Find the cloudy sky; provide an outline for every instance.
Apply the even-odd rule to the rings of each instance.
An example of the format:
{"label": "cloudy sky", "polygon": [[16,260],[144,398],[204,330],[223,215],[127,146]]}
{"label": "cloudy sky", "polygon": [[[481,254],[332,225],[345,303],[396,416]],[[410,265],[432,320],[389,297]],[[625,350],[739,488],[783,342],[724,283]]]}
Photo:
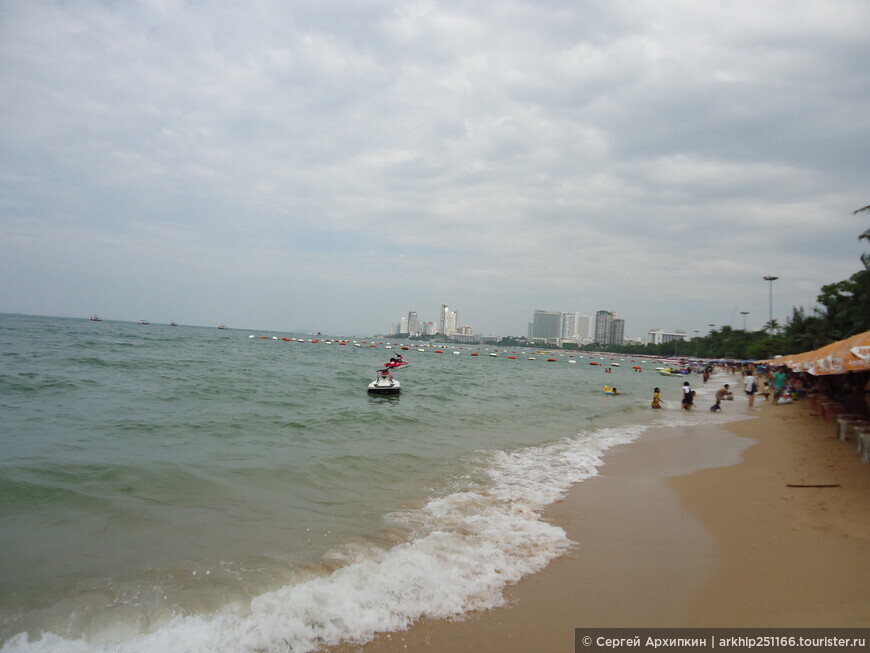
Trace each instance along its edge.
{"label": "cloudy sky", "polygon": [[870,4],[866,0],[693,2],[688,0],[510,1],[487,2],[279,0],[258,2],[32,0],[0,3],[0,311],[131,320],[364,335],[382,332],[410,310],[435,322],[442,301],[459,311],[460,322],[481,333],[523,335],[535,309],[577,311],[617,310],[626,320],[626,335],[639,337],[652,327],[703,331],[723,325],[759,327],[768,319],[768,274],[781,277],[773,286],[774,316],[783,321],[795,305],[812,306],[821,286],[856,273],[869,214],[852,212],[870,203]]}

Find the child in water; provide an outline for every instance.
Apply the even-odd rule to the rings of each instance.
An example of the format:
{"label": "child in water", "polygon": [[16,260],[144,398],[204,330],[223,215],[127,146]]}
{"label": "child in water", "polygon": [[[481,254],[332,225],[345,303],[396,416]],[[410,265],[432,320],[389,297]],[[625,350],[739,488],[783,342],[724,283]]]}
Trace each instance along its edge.
{"label": "child in water", "polygon": [[662,408],[660,394],[660,390],[657,386],[654,390],[653,398],[651,404],[651,408],[658,409]]}

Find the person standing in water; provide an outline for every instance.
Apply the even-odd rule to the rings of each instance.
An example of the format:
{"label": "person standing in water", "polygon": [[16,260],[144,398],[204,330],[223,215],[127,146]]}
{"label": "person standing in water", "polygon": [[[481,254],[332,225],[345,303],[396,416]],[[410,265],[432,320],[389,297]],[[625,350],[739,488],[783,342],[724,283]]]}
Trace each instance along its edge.
{"label": "person standing in water", "polygon": [[693,406],[693,401],[695,392],[691,387],[689,382],[685,380],[682,390],[683,390],[682,407],[683,410],[690,411]]}
{"label": "person standing in water", "polygon": [[656,409],[662,409],[660,393],[660,388],[656,387],[654,390],[654,392],[651,404],[651,408]]}
{"label": "person standing in water", "polygon": [[721,410],[721,401],[728,399],[728,400],[733,399],[729,384],[725,384],[723,388],[719,389],[716,393],[716,401],[714,405],[710,409],[711,412],[715,412]]}
{"label": "person standing in water", "polygon": [[751,366],[747,371],[744,380],[744,385],[745,393],[748,398],[748,407],[754,407],[754,397],[757,390],[756,381]]}

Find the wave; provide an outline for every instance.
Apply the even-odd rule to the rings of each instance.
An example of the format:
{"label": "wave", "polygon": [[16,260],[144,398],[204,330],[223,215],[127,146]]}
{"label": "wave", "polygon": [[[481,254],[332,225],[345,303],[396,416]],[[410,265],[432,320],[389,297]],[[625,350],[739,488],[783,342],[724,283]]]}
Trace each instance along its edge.
{"label": "wave", "polygon": [[55,392],[79,389],[81,381],[75,382],[71,380],[31,373],[22,373],[15,377],[6,375],[0,376],[0,396],[7,394],[21,394],[26,395],[45,392]]}
{"label": "wave", "polygon": [[28,633],[20,633],[3,644],[2,653],[65,651],[135,653],[164,649],[176,651],[251,651],[285,649],[302,652],[345,641],[366,642],[379,632],[404,630],[420,618],[447,618],[504,604],[504,588],[541,569],[574,546],[562,529],[542,520],[541,513],[546,506],[562,498],[572,484],[596,475],[606,449],[635,440],[647,427],[636,425],[593,430],[543,446],[477,453],[470,477],[456,478],[456,486],[420,505],[386,515],[387,522],[394,528],[408,534],[405,540],[390,548],[340,547],[326,557],[345,564],[331,573],[258,595],[246,607],[211,615],[175,615],[150,632],[138,632],[139,622],[112,625],[111,629],[87,632],[87,638],[73,639],[49,632],[34,640]]}

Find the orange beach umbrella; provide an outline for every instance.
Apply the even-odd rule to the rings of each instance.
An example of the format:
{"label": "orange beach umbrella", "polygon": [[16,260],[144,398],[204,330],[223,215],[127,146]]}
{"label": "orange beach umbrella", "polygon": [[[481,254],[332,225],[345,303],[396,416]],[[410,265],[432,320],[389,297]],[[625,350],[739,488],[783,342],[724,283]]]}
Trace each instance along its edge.
{"label": "orange beach umbrella", "polygon": [[841,374],[856,371],[870,371],[870,330],[862,333],[809,352],[785,356],[760,362],[776,365],[784,365],[795,371],[806,372],[815,375],[824,375]]}

